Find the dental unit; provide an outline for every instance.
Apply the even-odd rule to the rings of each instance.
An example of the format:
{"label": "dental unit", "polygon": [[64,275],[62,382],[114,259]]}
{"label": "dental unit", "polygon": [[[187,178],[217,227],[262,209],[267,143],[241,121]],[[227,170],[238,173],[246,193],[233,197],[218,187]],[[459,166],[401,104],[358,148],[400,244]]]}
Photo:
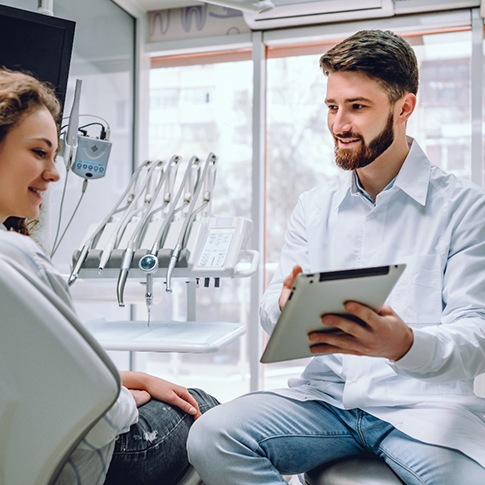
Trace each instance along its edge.
{"label": "dental unit", "polygon": [[252,221],[243,217],[217,217],[212,214],[212,202],[214,194],[218,157],[211,151],[204,161],[194,155],[185,164],[180,156],[174,155],[167,161],[145,161],[137,167],[128,186],[118,201],[101,222],[90,227],[79,249],[74,252],[72,270],[67,282],[71,287],[80,277],[83,281],[98,280],[116,280],[116,299],[120,307],[125,305],[124,292],[128,279],[144,285],[148,324],[150,323],[154,294],[154,281],[164,279],[166,292],[171,294],[173,278],[181,278],[185,281],[205,279],[206,285],[212,277],[217,288],[221,278],[247,277],[254,273],[259,263],[259,253],[247,249],[252,229]]}

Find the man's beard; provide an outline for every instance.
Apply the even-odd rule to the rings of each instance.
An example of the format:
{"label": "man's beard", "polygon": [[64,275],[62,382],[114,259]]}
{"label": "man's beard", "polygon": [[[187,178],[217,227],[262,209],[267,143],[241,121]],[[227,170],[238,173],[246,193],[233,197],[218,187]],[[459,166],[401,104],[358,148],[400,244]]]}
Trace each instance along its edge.
{"label": "man's beard", "polygon": [[347,133],[338,137],[341,139],[359,139],[361,142],[361,147],[356,151],[350,149],[340,148],[338,145],[338,139],[334,135],[335,147],[335,156],[336,164],[341,168],[345,170],[353,170],[367,166],[380,156],[383,152],[387,150],[394,140],[393,123],[393,113],[390,113],[386,126],[367,146],[361,136],[353,133]]}

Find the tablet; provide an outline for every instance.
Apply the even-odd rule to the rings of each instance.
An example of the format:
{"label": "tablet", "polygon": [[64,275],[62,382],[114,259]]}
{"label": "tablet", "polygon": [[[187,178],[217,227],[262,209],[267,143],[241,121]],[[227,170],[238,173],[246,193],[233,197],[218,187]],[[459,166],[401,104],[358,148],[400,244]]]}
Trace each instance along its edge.
{"label": "tablet", "polygon": [[[356,301],[377,310],[382,306],[407,265],[401,264],[319,273],[300,273],[295,280],[294,286],[271,335],[261,358],[261,363],[269,363],[314,356],[310,351],[308,335],[312,330],[325,331],[325,326],[321,323],[321,315],[326,314],[336,314],[347,315],[343,306],[346,301]],[[337,331],[330,327],[326,327],[330,331]]]}

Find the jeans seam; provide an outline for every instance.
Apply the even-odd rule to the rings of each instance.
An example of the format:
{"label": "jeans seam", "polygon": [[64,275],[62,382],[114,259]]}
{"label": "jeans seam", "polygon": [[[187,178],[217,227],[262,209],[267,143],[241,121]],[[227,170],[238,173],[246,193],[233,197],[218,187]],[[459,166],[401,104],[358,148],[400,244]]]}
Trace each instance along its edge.
{"label": "jeans seam", "polygon": [[[315,434],[306,434],[302,433],[298,434],[294,433],[288,434],[283,434],[277,435],[267,436],[256,442],[258,448],[261,444],[274,439],[287,438],[333,438],[337,437],[355,439],[351,433],[335,433]],[[256,451],[255,449],[251,451]]]}
{"label": "jeans seam", "polygon": [[369,450],[370,450],[370,447],[365,434],[362,429],[362,424],[364,416],[362,410],[358,410],[358,415],[356,421],[356,432],[359,438],[360,443],[363,448]]}

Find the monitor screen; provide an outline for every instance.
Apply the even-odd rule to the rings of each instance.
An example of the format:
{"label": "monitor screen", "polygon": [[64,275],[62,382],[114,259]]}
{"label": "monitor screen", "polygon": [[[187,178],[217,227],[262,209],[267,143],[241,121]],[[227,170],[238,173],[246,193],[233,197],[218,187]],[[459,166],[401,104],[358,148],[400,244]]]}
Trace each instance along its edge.
{"label": "monitor screen", "polygon": [[55,89],[60,101],[64,104],[67,87],[73,42],[74,38],[75,22],[68,20],[6,6],[0,6],[0,65],[13,70],[20,70],[29,72],[39,79],[50,83]]}

